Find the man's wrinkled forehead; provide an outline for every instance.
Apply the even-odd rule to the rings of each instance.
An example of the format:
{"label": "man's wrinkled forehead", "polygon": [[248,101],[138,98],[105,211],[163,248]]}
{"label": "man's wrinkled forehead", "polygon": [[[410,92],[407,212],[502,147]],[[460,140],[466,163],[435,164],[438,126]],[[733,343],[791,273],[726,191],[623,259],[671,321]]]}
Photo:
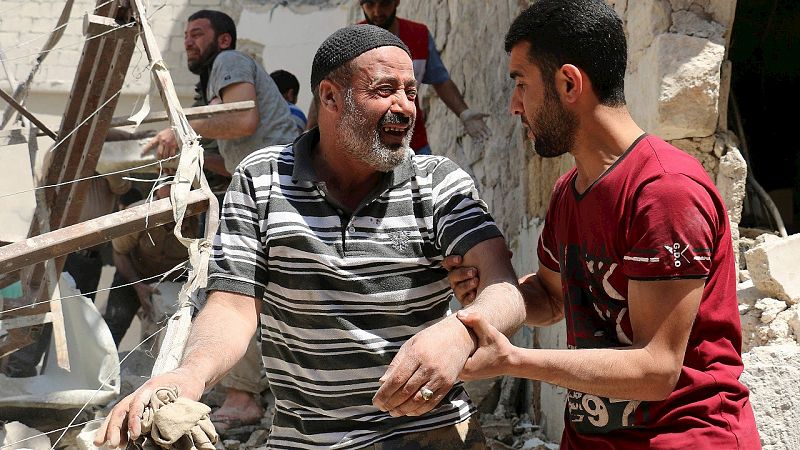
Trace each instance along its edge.
{"label": "man's wrinkled forehead", "polygon": [[383,7],[387,7],[393,4],[395,0],[360,0],[360,5],[372,6],[376,4]]}
{"label": "man's wrinkled forehead", "polygon": [[370,74],[370,78],[385,78],[391,76],[396,78],[401,74],[400,80],[406,84],[410,83],[417,84],[414,76],[412,60],[406,52],[398,47],[390,46],[382,46],[368,51],[351,60],[360,72],[366,73]]}

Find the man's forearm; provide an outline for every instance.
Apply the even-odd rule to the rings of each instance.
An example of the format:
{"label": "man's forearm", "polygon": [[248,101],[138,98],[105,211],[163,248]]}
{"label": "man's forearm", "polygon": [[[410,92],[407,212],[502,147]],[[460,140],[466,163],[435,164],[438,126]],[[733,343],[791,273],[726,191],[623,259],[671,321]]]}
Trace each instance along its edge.
{"label": "man's forearm", "polygon": [[135,282],[139,282],[141,278],[134,268],[129,255],[114,251],[112,257],[116,269],[123,278],[129,282],[133,283]]}
{"label": "man's forearm", "polygon": [[197,134],[205,138],[212,139],[236,139],[252,135],[257,129],[259,122],[258,112],[254,110],[245,111],[222,114],[204,119],[197,119],[190,121],[190,124]]}
{"label": "man's forearm", "polygon": [[208,301],[193,322],[180,367],[189,370],[199,378],[204,380],[207,388],[219,381],[236,363],[243,356],[254,333],[258,322],[255,301],[252,297],[218,291],[214,291],[209,297]]}
{"label": "man's forearm", "polygon": [[[540,327],[552,325],[562,320],[564,316],[563,307],[563,300],[559,294],[549,292],[545,285],[542,277],[538,274],[531,274],[523,278],[522,282],[519,287],[520,292],[524,299],[526,311],[526,324]],[[550,289],[557,289],[553,287]]]}
{"label": "man's forearm", "polygon": [[473,312],[478,312],[493,326],[502,333],[508,336],[516,332],[525,320],[525,307],[523,299],[516,285],[509,281],[494,283],[488,286],[477,296],[475,301],[463,309]]}
{"label": "man's forearm", "polygon": [[442,83],[432,85],[440,99],[444,102],[447,107],[458,116],[465,110],[468,108],[458,88],[452,80],[448,80]]}
{"label": "man's forearm", "polygon": [[651,401],[664,399],[671,393],[677,381],[676,374],[655,358],[645,348],[560,350],[516,348],[515,352],[504,371],[510,375],[542,381],[581,392],[610,398]]}

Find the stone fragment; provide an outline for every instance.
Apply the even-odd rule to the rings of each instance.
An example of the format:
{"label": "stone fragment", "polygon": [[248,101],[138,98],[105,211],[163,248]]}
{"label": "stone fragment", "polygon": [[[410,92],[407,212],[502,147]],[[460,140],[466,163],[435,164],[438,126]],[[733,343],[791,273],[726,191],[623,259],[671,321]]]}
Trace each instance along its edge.
{"label": "stone fragment", "polygon": [[750,397],[757,423],[763,449],[800,449],[800,429],[797,425],[800,421],[800,350],[800,346],[793,344],[773,345],[753,348],[750,352],[743,354],[744,370],[740,379],[750,390]]}
{"label": "stone fragment", "polygon": [[719,171],[716,180],[716,185],[725,203],[729,218],[733,223],[738,224],[741,219],[742,210],[746,184],[747,170],[747,164],[737,147],[728,147],[727,152],[720,158]]}
{"label": "stone fragment", "polygon": [[97,421],[95,422],[91,422],[85,425],[77,436],[75,441],[75,445],[78,450],[100,450],[93,443],[96,433],[103,422]]}
{"label": "stone fragment", "polygon": [[656,36],[665,32],[670,28],[670,9],[669,4],[662,0],[637,0],[629,4],[627,9],[626,28],[628,39],[630,62],[632,64],[641,57],[642,52],[650,46]]}
{"label": "stone fragment", "polygon": [[629,76],[626,82],[626,97],[633,117],[644,129],[667,140],[710,136],[715,132],[718,119],[718,103],[720,92],[720,69],[726,48],[707,39],[683,35],[665,33],[657,36],[639,61],[632,62]]}
{"label": "stone fragment", "polygon": [[749,250],[745,255],[748,270],[755,286],[760,290],[773,297],[794,304],[800,302],[800,234],[796,234],[783,239],[767,234],[756,239],[756,246]]}
{"label": "stone fragment", "polygon": [[223,440],[223,445],[226,450],[239,450],[241,446],[241,442],[237,440]]}
{"label": "stone fragment", "polygon": [[672,24],[669,31],[673,33],[688,35],[708,39],[716,44],[724,45],[724,38],[725,28],[716,22],[707,20],[691,11],[677,11],[672,14]]}
{"label": "stone fragment", "polygon": [[767,324],[773,321],[779,313],[787,309],[786,303],[779,300],[767,297],[757,301],[754,306],[757,309],[762,311],[760,319],[762,323]]}

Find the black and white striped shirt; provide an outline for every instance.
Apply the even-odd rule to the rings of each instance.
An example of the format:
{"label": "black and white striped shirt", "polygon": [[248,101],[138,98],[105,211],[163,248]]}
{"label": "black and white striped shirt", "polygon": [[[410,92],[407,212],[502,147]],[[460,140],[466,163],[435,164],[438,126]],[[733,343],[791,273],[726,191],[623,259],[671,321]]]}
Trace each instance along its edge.
{"label": "black and white striped shirt", "polygon": [[463,254],[478,243],[501,235],[468,175],[445,157],[411,156],[384,177],[381,185],[352,213],[332,199],[314,173],[310,156],[320,137],[317,130],[302,135],[293,145],[262,149],[248,156],[236,170],[225,199],[211,263],[208,289],[233,292],[264,299],[260,315],[263,359],[276,401],[276,413],[267,447],[277,449],[318,448],[359,448],[394,435],[437,428],[461,422],[476,411],[462,386],[458,383],[439,406],[424,416],[394,418],[371,405],[379,384],[378,380],[402,345],[417,332],[443,319],[449,312],[450,289],[441,263],[445,255]]}

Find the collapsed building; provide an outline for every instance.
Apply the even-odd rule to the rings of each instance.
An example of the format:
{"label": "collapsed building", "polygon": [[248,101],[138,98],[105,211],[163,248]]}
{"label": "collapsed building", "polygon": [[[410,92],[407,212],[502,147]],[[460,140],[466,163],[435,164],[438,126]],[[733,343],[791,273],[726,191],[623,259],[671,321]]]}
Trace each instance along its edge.
{"label": "collapsed building", "polygon": [[[607,0],[624,19],[629,45],[629,61],[625,92],[631,113],[642,127],[696,157],[715,181],[727,204],[740,273],[739,297],[745,371],[741,378],[749,388],[764,449],[800,448],[800,433],[794,425],[800,417],[800,326],[800,238],[788,234],[798,227],[798,149],[777,141],[776,132],[792,125],[778,111],[778,103],[797,95],[800,76],[796,54],[781,47],[798,40],[800,8],[791,1],[758,2],[751,0]],[[431,90],[422,92],[431,146],[435,152],[451,158],[471,174],[514,251],[514,266],[520,274],[536,270],[535,248],[554,181],[574,164],[569,155],[547,160],[534,154],[519,123],[510,117],[506,107],[511,90],[501,36],[528,1],[502,0],[491,3],[467,0],[403,0],[400,12],[405,17],[428,24],[451,76],[474,108],[490,113],[491,140],[480,146],[471,140]],[[214,7],[228,12],[239,24],[244,50],[261,59],[269,69],[275,69],[276,35],[265,35],[263,22],[301,25],[313,16],[323,18],[316,35],[304,39],[302,47],[309,55],[330,31],[361,18],[357,3],[340,0],[301,1],[247,0],[238,2],[189,0],[166,4],[152,15],[153,27],[182,104],[191,102],[194,80],[183,67],[182,43],[183,19],[199,7]],[[499,379],[473,388],[473,392],[492,405],[481,409],[495,419],[487,434],[512,434],[511,416],[528,415],[530,423],[516,428],[538,429],[540,437],[557,442],[563,428],[564,389],[546,384]],[[76,59],[74,54],[46,62],[32,87],[26,106],[44,116],[61,114]],[[18,34],[40,25],[44,33],[55,24],[54,12],[41,10],[38,3],[26,2],[19,20],[3,19],[0,47],[23,40]],[[135,110],[140,98],[151,93],[146,59],[134,60],[117,105],[118,115]],[[536,330],[524,329],[514,338],[517,345],[557,348],[566,346],[564,324]],[[75,1],[75,11],[91,10],[92,1]],[[45,24],[34,23],[33,16],[54,18]],[[28,69],[16,68],[16,78],[23,78]]]}

